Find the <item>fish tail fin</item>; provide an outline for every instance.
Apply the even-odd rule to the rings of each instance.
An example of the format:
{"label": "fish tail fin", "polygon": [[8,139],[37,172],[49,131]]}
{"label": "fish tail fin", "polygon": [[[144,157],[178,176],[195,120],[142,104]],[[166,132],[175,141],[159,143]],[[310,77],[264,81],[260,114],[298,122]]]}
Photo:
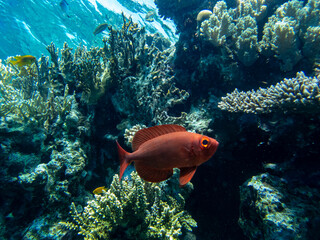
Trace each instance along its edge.
{"label": "fish tail fin", "polygon": [[131,163],[128,159],[128,157],[129,153],[122,148],[118,142],[119,141],[116,141],[118,149],[118,153],[120,161],[120,166],[119,181],[121,181],[121,179],[123,175],[123,174],[126,169],[130,164]]}

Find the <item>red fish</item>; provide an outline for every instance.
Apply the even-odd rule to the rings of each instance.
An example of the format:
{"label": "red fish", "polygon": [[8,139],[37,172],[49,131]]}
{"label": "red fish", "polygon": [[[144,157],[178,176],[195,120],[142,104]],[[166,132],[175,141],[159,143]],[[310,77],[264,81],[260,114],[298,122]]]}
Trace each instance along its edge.
{"label": "red fish", "polygon": [[186,131],[184,127],[177,125],[159,125],[138,131],[134,136],[132,144],[133,153],[128,153],[117,143],[120,162],[120,181],[127,166],[134,160],[136,170],[140,177],[146,181],[151,182],[161,182],[171,177],[173,173],[173,168],[180,168],[180,176],[179,180],[180,186],[183,186],[191,180],[198,166],[210,159],[216,151],[219,144],[215,139],[202,135]]}

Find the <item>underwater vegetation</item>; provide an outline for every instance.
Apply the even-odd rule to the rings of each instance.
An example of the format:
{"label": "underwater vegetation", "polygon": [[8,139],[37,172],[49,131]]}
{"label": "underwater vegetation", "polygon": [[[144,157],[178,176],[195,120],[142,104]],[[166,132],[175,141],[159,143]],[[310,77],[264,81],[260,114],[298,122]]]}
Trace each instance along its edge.
{"label": "underwater vegetation", "polygon": [[[62,45],[51,43],[47,48],[48,53],[36,58],[31,55],[14,56],[0,62],[0,217],[0,239],[241,239],[319,239],[320,165],[318,160],[320,145],[319,91],[320,69],[320,4],[317,0],[300,1],[296,0],[286,1],[243,0],[234,2],[189,0],[185,1],[157,0],[158,14],[174,20],[180,37],[174,45],[159,33],[151,34],[122,13],[122,26],[114,26],[108,23],[98,26],[96,39],[104,33],[101,47],[79,46],[73,49],[66,43]],[[179,187],[179,175],[176,171],[170,179],[157,184],[144,181],[135,171],[129,174],[130,165],[119,181],[119,162],[115,141],[131,146],[137,133],[146,131],[153,125],[176,124],[191,132],[207,136],[219,141],[219,149],[212,160],[206,162],[183,188]]]}

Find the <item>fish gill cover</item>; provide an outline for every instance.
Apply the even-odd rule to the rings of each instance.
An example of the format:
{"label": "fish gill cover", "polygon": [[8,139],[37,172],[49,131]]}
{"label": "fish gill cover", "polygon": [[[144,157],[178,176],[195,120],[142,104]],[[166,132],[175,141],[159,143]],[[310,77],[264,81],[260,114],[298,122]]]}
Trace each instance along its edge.
{"label": "fish gill cover", "polygon": [[[316,0],[267,1],[263,0],[212,1],[186,0],[124,1],[83,0],[25,1],[0,1],[0,47],[0,239],[285,239],[319,239],[320,179],[319,167],[320,41],[320,2]],[[149,183],[140,178],[132,168],[128,169],[119,183],[119,160],[117,155],[116,140],[128,150],[138,130],[162,124],[175,124],[193,132],[217,139],[219,147],[213,158],[206,162],[183,188],[179,187],[179,171],[175,170],[172,178],[159,183]]]}

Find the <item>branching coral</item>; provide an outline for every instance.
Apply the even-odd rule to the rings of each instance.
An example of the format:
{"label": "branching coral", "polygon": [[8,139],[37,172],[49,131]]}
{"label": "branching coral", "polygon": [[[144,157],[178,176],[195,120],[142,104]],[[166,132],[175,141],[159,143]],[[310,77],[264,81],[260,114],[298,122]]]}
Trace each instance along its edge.
{"label": "branching coral", "polygon": [[[73,104],[75,104],[74,96],[68,94],[68,85],[66,85],[62,96],[55,95],[52,89],[47,90],[48,92],[47,97],[43,97],[39,91],[35,89],[32,92],[24,91],[23,85],[19,85],[15,84],[16,78],[21,81],[21,78],[16,75],[11,73],[9,77],[14,79],[10,82],[6,79],[0,81],[0,116],[5,117],[9,116],[17,122],[35,125],[39,127],[43,127],[48,130],[50,123],[58,118],[65,119],[70,112]],[[36,85],[35,81],[34,85]]]}
{"label": "branching coral", "polygon": [[201,24],[201,31],[205,38],[215,46],[227,45],[227,38],[233,39],[231,43],[235,53],[241,62],[246,66],[252,65],[258,57],[257,52],[258,48],[257,37],[257,22],[256,17],[263,16],[266,8],[265,6],[254,1],[239,1],[237,9],[227,9],[226,2],[220,1],[213,7],[213,13],[209,19]]}
{"label": "branching coral", "polygon": [[255,62],[258,57],[258,49],[257,28],[257,24],[254,18],[250,16],[246,16],[242,18],[240,18],[235,27],[238,36],[235,43],[235,51],[237,56],[242,63],[246,66],[250,66]]}
{"label": "branching coral", "polygon": [[315,114],[319,112],[320,108],[320,80],[317,78],[306,77],[303,72],[297,73],[297,78],[285,79],[274,86],[265,89],[260,87],[257,91],[239,92],[237,89],[225,97],[222,97],[220,102],[218,103],[218,107],[223,110],[227,110],[231,112],[262,113],[272,112],[277,110],[284,111],[300,111]]}
{"label": "branching coral", "polygon": [[[139,122],[147,123],[151,121],[157,124],[159,123],[158,119],[160,115],[167,111],[175,105],[183,103],[189,96],[189,93],[176,87],[174,81],[173,71],[170,65],[173,60],[174,47],[166,49],[162,44],[157,45],[159,36],[152,36],[147,48],[147,58],[153,61],[148,61],[140,67],[140,71],[132,75],[126,76],[123,80],[119,82],[119,91],[113,95],[112,100],[114,105],[118,111],[125,114]],[[160,51],[162,47],[166,50]]]}
{"label": "branching coral", "polygon": [[[296,64],[304,57],[313,59],[320,55],[320,48],[318,47],[320,40],[319,28],[320,24],[320,4],[314,0],[310,0],[304,7],[302,1],[295,0],[287,2],[278,7],[272,16],[270,16],[267,22],[263,27],[263,35],[261,41],[257,43],[259,28],[262,24],[258,24],[266,16],[266,12],[268,7],[264,0],[239,0],[236,9],[227,9],[225,2],[217,2],[213,10],[214,14],[207,20],[202,22],[201,27],[201,31],[207,40],[217,47],[222,46],[230,48],[238,57],[241,62],[246,66],[251,66],[258,57],[257,51],[268,57],[273,56],[279,59],[280,67],[282,71],[291,71]],[[229,43],[225,40],[229,38],[233,40]]]}
{"label": "branching coral", "polygon": [[146,126],[144,125],[136,124],[136,125],[129,129],[125,129],[124,137],[126,141],[127,146],[131,146],[132,141],[135,134],[135,133],[144,128],[146,128]]}
{"label": "branching coral", "polygon": [[50,68],[53,76],[50,80],[51,84],[68,84],[71,90],[82,94],[81,100],[89,104],[96,104],[98,100],[105,92],[106,80],[103,76],[104,71],[107,69],[107,59],[102,48],[92,48],[88,51],[86,47],[79,46],[75,51],[73,55],[72,49],[65,43],[61,52],[61,58],[59,61],[59,50],[57,52],[53,43],[47,48],[50,53],[53,64]]}
{"label": "branching coral", "polygon": [[260,44],[260,50],[263,54],[267,54],[269,56],[274,53],[276,57],[280,59],[281,63],[281,69],[284,71],[292,70],[293,66],[304,56],[310,58],[316,58],[320,53],[320,49],[317,43],[320,43],[320,36],[319,32],[320,20],[319,14],[320,10],[320,5],[317,1],[311,0],[304,6],[302,1],[294,0],[281,5],[276,11],[274,15],[270,17],[264,27],[263,34],[263,38]]}
{"label": "branching coral", "polygon": [[280,20],[274,16],[269,18],[269,22],[265,25],[263,33],[264,33],[262,41],[260,42],[261,50],[265,52],[263,53],[270,52],[270,54],[265,54],[270,56],[273,52],[277,58],[281,61],[281,68],[283,71],[287,71],[291,70],[296,63],[301,59],[301,52],[299,48],[299,45],[297,31],[298,26],[296,21],[290,18],[286,17]]}
{"label": "branching coral", "polygon": [[109,189],[100,195],[95,195],[95,199],[88,202],[81,213],[73,202],[71,208],[72,222],[61,222],[61,225],[76,231],[86,239],[178,239],[178,236],[182,234],[183,228],[192,232],[192,227],[196,227],[196,223],[184,209],[184,199],[180,193],[174,198],[162,192],[160,186],[144,182],[134,171],[130,180],[119,182],[118,175],[115,175]]}
{"label": "branching coral", "polygon": [[[53,206],[59,212],[70,204],[72,189],[82,189],[77,184],[83,172],[87,159],[81,139],[87,131],[87,121],[80,112],[74,91],[69,89],[69,85],[60,72],[57,52],[53,44],[49,47],[52,52],[52,63],[48,58],[43,56],[32,66],[15,68],[1,64],[0,91],[0,136],[3,148],[1,158],[5,159],[1,164],[1,168],[7,175],[3,182],[13,184],[20,189],[19,195],[37,194],[38,198],[24,198],[19,219],[26,213],[31,221],[40,214],[40,206],[46,206],[46,210]],[[25,208],[32,205],[36,206],[31,216]],[[33,235],[31,227],[25,231],[26,236]],[[7,195],[9,203],[16,195]],[[18,171],[9,171],[10,167]],[[29,164],[23,163],[25,159]],[[11,208],[5,211],[12,211]],[[16,222],[21,221],[17,218]]]}
{"label": "branching coral", "polygon": [[209,20],[205,21],[201,24],[201,31],[205,35],[206,39],[207,40],[211,42],[214,46],[220,46],[226,42],[226,38],[232,35],[232,34],[234,30],[234,24],[232,21],[232,15],[228,12],[226,3],[224,1],[220,1],[214,6],[213,10],[213,14],[210,16]]}
{"label": "branching coral", "polygon": [[112,29],[112,26],[107,27],[111,35],[108,37],[103,39],[104,43],[104,51],[106,56],[110,57],[110,75],[112,79],[116,82],[121,82],[124,78],[128,76],[137,74],[142,66],[146,65],[147,62],[151,61],[150,57],[148,57],[145,47],[146,40],[145,35],[146,35],[145,28],[139,28],[137,24],[132,21],[132,18],[127,19],[122,13],[123,20],[123,24],[121,30]]}
{"label": "branching coral", "polygon": [[266,15],[267,13],[267,8],[266,1],[264,0],[238,0],[238,4],[236,12],[236,15],[239,16],[244,17],[249,15],[250,16],[254,18],[258,21],[262,20]]}

